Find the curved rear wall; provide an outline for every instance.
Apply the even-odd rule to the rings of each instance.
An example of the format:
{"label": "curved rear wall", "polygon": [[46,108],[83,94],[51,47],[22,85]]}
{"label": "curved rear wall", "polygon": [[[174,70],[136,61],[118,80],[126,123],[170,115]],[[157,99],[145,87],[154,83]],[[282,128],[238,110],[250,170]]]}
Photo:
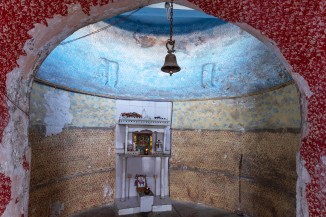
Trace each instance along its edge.
{"label": "curved rear wall", "polygon": [[[238,209],[251,216],[295,216],[296,156],[300,142],[300,120],[299,97],[295,85],[289,85],[283,88],[253,96],[234,99],[197,101],[173,102],[172,119],[172,157],[170,161],[170,194],[172,199],[202,203],[233,211]],[[68,216],[81,210],[112,203],[115,196],[115,126],[118,115],[115,100],[66,92],[35,83],[32,90],[30,120],[30,141],[32,150],[29,216]]]}
{"label": "curved rear wall", "polygon": [[207,204],[232,211],[239,210],[249,215],[258,217],[295,216],[296,208],[296,157],[300,144],[300,114],[299,97],[295,86],[291,85],[286,87],[255,96],[233,99],[213,101],[176,102],[173,104],[172,157],[170,164],[170,189],[172,199]]}
{"label": "curved rear wall", "polygon": [[107,99],[62,91],[34,83],[31,98],[30,125],[29,138],[32,151],[29,213],[29,217],[40,217],[69,216],[84,209],[113,203],[115,187],[115,108],[115,100]]}

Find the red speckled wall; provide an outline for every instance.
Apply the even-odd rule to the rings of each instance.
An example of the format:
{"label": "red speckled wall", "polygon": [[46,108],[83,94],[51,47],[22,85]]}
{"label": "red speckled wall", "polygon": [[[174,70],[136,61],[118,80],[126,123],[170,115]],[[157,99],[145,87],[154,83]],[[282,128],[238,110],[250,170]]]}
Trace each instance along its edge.
{"label": "red speckled wall", "polygon": [[0,173],[0,208],[0,214],[2,214],[6,208],[6,207],[9,202],[11,198],[11,182],[10,178],[5,176],[4,174]]}
{"label": "red speckled wall", "polygon": [[[310,216],[326,216],[326,196],[325,192],[326,184],[325,178],[326,166],[326,61],[326,27],[326,0],[290,0],[286,1],[274,0],[267,1],[257,0],[190,0],[196,5],[208,13],[229,21],[246,23],[259,31],[274,42],[293,69],[293,75],[303,95],[308,101],[302,104],[308,106],[303,108],[303,114],[307,114],[307,124],[308,128],[304,128],[301,151],[301,155],[311,179],[306,189]],[[25,55],[24,45],[31,37],[29,33],[36,23],[47,25],[47,19],[52,18],[57,14],[67,17],[69,4],[80,4],[83,12],[87,14],[97,13],[91,10],[92,6],[110,4],[110,0],[7,0],[0,3],[0,54],[0,90],[1,94],[0,101],[0,133],[7,137],[6,144],[12,144],[17,149],[21,148],[19,144],[15,144],[16,136],[12,142],[8,138],[16,132],[8,130],[3,134],[5,127],[10,123],[17,124],[18,120],[10,119],[6,96],[9,90],[13,88],[8,80],[7,74],[18,67],[17,61],[21,55]],[[16,199],[11,196],[11,192],[20,186],[15,185],[13,181],[22,177],[29,177],[23,173],[28,173],[28,160],[30,155],[23,153],[11,161],[7,151],[14,152],[7,146],[0,145],[0,215],[6,213],[6,209],[22,210],[22,203],[7,204]],[[21,165],[11,170],[11,164]],[[32,66],[26,66],[25,70],[32,70]],[[129,0],[121,0],[113,2],[124,2]],[[9,85],[8,91],[6,85]]]}

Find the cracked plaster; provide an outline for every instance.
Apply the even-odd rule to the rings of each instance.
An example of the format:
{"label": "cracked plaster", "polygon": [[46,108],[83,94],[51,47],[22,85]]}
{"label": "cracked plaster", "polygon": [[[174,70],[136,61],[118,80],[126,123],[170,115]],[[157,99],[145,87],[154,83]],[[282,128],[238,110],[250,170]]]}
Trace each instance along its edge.
{"label": "cracked plaster", "polygon": [[[70,101],[69,113],[73,116],[72,122],[67,123],[65,127],[107,127],[111,128],[115,126],[116,100],[93,96],[57,90],[58,92],[63,93],[67,93]],[[46,115],[47,110],[45,106],[46,102],[46,95],[48,92],[52,92],[56,89],[45,85],[34,83],[33,86],[30,99],[30,126],[45,126],[44,119]],[[53,104],[55,105],[49,106],[55,108],[57,104]],[[60,112],[55,114],[60,115]]]}
{"label": "cracked plaster", "polygon": [[44,122],[46,127],[46,136],[54,135],[60,133],[66,124],[70,124],[72,122],[73,118],[72,114],[69,112],[70,104],[70,99],[67,93],[67,92],[62,91],[58,90],[53,90],[55,91],[50,91],[46,92],[44,96],[46,101],[45,108],[46,106],[46,113],[44,118]]}

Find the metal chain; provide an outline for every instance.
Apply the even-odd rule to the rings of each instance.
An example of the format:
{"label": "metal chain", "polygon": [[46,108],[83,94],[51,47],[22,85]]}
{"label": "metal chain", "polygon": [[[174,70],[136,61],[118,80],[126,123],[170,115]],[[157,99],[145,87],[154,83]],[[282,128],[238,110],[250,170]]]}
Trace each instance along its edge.
{"label": "metal chain", "polygon": [[170,38],[167,40],[166,47],[168,51],[168,53],[173,53],[175,52],[174,47],[175,42],[172,38],[173,34],[173,0],[171,0],[170,9],[169,7],[170,11]]}
{"label": "metal chain", "polygon": [[173,39],[172,41],[173,29],[173,0],[171,0],[170,13],[170,40],[172,43]]}

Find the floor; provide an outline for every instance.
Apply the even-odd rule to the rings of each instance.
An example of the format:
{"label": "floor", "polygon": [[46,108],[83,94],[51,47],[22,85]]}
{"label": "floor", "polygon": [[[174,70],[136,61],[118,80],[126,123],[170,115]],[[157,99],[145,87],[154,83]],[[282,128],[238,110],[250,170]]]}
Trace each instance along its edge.
{"label": "floor", "polygon": [[[173,210],[170,212],[142,213],[130,215],[126,215],[123,217],[238,217],[244,215],[239,215],[225,211],[220,209],[212,208],[207,206],[191,203],[177,202],[173,202],[172,207],[173,205]],[[117,217],[114,211],[113,206],[105,206],[107,207],[94,208],[75,215],[72,217]]]}

